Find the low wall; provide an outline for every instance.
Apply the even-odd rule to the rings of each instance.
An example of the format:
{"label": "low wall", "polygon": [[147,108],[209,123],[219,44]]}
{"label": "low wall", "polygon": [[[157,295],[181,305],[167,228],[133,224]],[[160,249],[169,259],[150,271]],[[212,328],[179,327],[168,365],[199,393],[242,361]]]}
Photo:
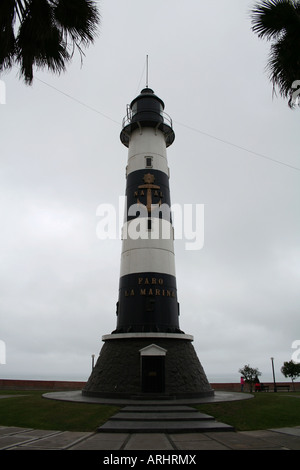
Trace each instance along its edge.
{"label": "low wall", "polygon": [[20,380],[0,379],[0,390],[59,390],[63,391],[68,390],[75,390],[82,389],[86,382],[66,381],[61,381],[29,380]]}
{"label": "low wall", "polygon": [[[240,383],[212,383],[211,385],[214,390],[217,391],[228,391],[239,392],[241,391],[241,387]],[[290,387],[290,391],[300,391],[300,383],[295,381],[294,385],[290,382],[276,382],[276,386],[278,387],[278,391],[284,391],[287,389],[282,388],[282,390],[280,388],[280,386],[284,386],[289,385]],[[274,390],[274,383],[272,382],[263,382],[264,386],[269,386],[269,390],[272,391]],[[245,384],[244,387],[244,392],[249,392],[251,387],[247,384]],[[254,391],[255,388],[253,384],[252,390]]]}
{"label": "low wall", "polygon": [[[73,390],[81,390],[84,386],[86,382],[72,381],[62,381],[28,380],[20,380],[4,379],[0,379],[0,390],[51,390],[53,391],[58,390],[62,391]],[[240,392],[241,388],[240,383],[211,383],[212,388],[216,391],[227,391]],[[290,385],[290,391],[293,390],[293,386],[291,382],[276,382],[276,384],[279,388],[278,391],[280,391],[280,385]],[[264,382],[264,385],[268,385],[270,387],[270,391],[273,391],[274,386],[273,382]],[[300,382],[295,382],[294,385],[296,391],[300,391]],[[245,392],[249,391],[249,387],[245,383],[244,390]]]}

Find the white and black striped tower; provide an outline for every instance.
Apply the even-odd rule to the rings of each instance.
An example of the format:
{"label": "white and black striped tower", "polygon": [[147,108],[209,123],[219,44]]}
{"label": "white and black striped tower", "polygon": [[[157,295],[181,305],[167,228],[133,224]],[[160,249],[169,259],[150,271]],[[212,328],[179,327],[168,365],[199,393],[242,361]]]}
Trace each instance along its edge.
{"label": "white and black striped tower", "polygon": [[110,334],[102,337],[104,343],[97,362],[83,391],[84,395],[93,396],[126,397],[189,397],[210,396],[214,393],[209,384],[192,344],[193,337],[182,332],[179,325],[179,307],[176,282],[173,227],[171,217],[171,202],[169,184],[169,170],[166,149],[173,143],[175,136],[170,117],[164,113],[164,102],[147,86],[128,106],[120,137],[121,141],[128,149],[128,161],[126,169],[126,208],[122,236],[122,249],[116,329]]}
{"label": "white and black striped tower", "polygon": [[138,97],[133,100],[123,123],[121,141],[128,149],[128,162],[126,170],[127,180],[126,194],[127,206],[123,230],[123,243],[121,259],[120,285],[119,300],[117,306],[117,333],[138,332],[150,332],[181,333],[179,326],[179,306],[177,299],[173,237],[170,209],[169,171],[166,152],[166,148],[175,140],[171,121],[163,111],[164,107],[162,100],[157,97],[150,88],[144,88]]}

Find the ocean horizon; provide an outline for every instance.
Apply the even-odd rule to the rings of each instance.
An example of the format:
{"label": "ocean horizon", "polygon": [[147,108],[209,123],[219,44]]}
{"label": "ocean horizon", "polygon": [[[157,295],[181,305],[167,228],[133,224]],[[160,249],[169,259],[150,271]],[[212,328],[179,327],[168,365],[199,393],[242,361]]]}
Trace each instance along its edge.
{"label": "ocean horizon", "polygon": [[[86,382],[90,376],[88,374],[85,378],[83,375],[73,375],[37,374],[19,374],[15,375],[5,374],[0,377],[1,379],[6,380],[30,380],[53,381],[80,382]],[[207,378],[210,383],[240,383],[240,374],[207,374]],[[264,374],[259,377],[260,382],[273,382],[272,374]],[[291,382],[291,380],[285,378],[281,373],[281,376],[276,377],[276,382]]]}

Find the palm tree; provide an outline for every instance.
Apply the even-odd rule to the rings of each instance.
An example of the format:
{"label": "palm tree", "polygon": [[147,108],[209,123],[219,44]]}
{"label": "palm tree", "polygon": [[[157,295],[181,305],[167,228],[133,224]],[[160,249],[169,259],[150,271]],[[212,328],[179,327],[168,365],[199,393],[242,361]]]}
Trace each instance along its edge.
{"label": "palm tree", "polygon": [[16,62],[20,67],[20,73],[27,84],[31,84],[33,80],[33,66],[40,68],[46,67],[53,72],[60,73],[65,70],[67,64],[71,59],[75,49],[79,50],[82,58],[83,52],[82,48],[93,42],[99,22],[99,14],[95,2],[88,0],[0,0],[0,71],[11,68]]}
{"label": "palm tree", "polygon": [[300,1],[292,0],[271,0],[258,3],[251,12],[252,18],[253,31],[261,38],[273,41],[267,65],[273,87],[273,93],[278,88],[280,95],[284,98],[289,100],[288,103],[292,109],[295,105],[295,88],[300,79]]}

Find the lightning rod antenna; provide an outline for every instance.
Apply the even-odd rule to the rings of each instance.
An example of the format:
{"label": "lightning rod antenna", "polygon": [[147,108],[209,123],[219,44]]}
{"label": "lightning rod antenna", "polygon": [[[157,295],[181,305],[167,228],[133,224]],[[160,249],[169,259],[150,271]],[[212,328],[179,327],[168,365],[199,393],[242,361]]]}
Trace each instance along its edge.
{"label": "lightning rod antenna", "polygon": [[148,55],[146,55],[146,88],[148,88],[148,77],[149,73],[148,66]]}

